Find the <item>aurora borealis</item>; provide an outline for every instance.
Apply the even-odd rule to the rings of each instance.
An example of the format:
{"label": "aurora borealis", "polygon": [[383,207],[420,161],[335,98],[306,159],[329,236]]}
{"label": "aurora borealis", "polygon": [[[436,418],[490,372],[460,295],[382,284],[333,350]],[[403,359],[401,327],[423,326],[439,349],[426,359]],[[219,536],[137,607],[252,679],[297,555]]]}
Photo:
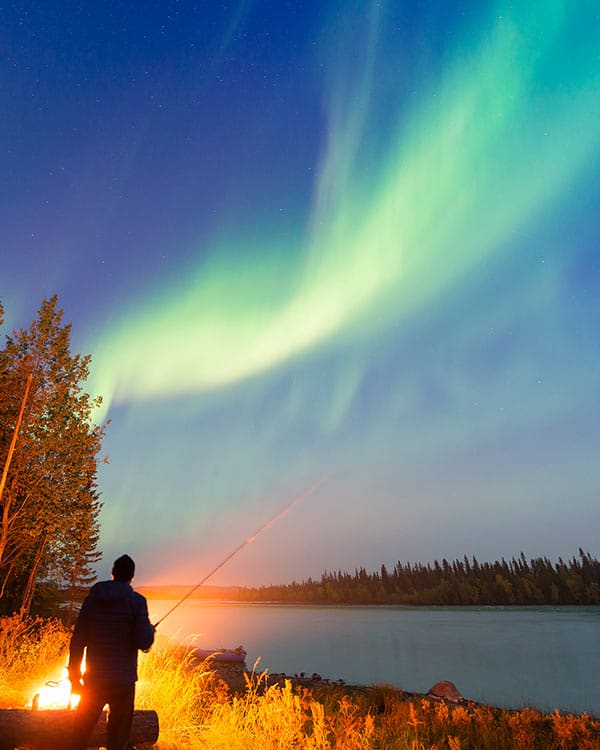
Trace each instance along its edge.
{"label": "aurora borealis", "polygon": [[78,350],[93,354],[90,390],[104,396],[109,464],[101,470],[105,561],[127,548],[149,582],[193,582],[289,499],[326,473],[328,480],[221,573],[215,583],[269,583],[320,575],[322,571],[473,554],[486,560],[515,554],[569,556],[580,546],[598,554],[599,496],[600,269],[598,259],[600,180],[600,13],[593,2],[561,2],[283,3],[279,2],[195,3],[185,1],[150,3],[144,18],[117,3],[24,5],[3,11],[1,42],[9,52],[3,66],[2,300],[6,313],[5,331],[30,322],[42,297],[58,292]]}

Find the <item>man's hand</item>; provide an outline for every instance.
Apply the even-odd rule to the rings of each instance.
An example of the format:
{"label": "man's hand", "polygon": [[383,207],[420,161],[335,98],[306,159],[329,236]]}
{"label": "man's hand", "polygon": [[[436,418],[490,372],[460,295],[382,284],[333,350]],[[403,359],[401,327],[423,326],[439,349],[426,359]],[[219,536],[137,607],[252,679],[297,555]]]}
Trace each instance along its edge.
{"label": "man's hand", "polygon": [[82,676],[79,668],[69,666],[68,669],[68,678],[71,683],[71,692],[74,694],[80,694],[82,686],[81,681]]}

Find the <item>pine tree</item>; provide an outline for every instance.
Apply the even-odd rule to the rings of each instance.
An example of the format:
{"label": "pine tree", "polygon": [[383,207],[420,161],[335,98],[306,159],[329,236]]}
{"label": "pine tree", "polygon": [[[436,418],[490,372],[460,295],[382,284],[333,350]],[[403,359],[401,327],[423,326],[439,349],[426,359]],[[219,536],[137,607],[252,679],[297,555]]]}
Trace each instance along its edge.
{"label": "pine tree", "polygon": [[23,416],[0,500],[0,594],[9,600],[3,608],[14,606],[17,597],[22,615],[29,613],[38,580],[52,570],[65,572],[67,559],[93,559],[97,542],[97,517],[100,507],[97,490],[97,458],[105,428],[92,423],[92,413],[101,400],[92,398],[81,388],[89,373],[90,357],[70,353],[70,325],[63,325],[57,297],[42,301],[37,317],[28,329],[20,329],[6,339],[6,346],[0,353],[0,459],[6,461],[8,448],[18,426],[18,415],[27,378],[31,375],[31,388],[23,410]]}

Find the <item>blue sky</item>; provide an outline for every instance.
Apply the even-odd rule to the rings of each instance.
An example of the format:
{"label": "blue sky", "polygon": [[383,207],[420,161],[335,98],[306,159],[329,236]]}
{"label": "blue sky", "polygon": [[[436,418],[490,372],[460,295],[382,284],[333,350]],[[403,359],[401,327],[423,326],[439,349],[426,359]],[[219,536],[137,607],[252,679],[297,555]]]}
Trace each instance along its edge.
{"label": "blue sky", "polygon": [[327,480],[228,564],[213,582],[249,584],[298,580],[324,571],[447,557],[571,556],[580,546],[597,555],[600,338],[598,235],[600,188],[600,17],[594,3],[530,2],[276,2],[182,2],[116,3],[17,3],[1,11],[0,139],[2,146],[0,298],[6,311],[5,333],[32,320],[42,298],[58,293],[77,351],[93,355],[88,389],[105,397],[99,420],[109,419],[100,478],[104,503],[101,540],[105,567],[124,550],[138,560],[139,582],[195,582],[284,504],[323,475]]}

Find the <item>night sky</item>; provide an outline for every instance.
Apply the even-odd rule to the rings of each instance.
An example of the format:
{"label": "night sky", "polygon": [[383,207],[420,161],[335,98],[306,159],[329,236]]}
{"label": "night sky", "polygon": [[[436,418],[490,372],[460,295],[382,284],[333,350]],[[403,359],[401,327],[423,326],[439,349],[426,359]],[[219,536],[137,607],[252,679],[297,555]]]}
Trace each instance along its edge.
{"label": "night sky", "polygon": [[154,1],[139,2],[6,2],[0,9],[0,218],[0,295],[6,314],[4,333],[31,323],[43,297],[58,293],[65,320],[73,323],[73,351],[93,355],[88,390],[105,398],[98,420],[110,419],[103,450],[111,462],[101,467],[103,576],[116,555],[129,551],[138,563],[137,583],[195,583],[270,516],[321,477],[327,479],[225,567],[213,583],[256,584],[316,578],[324,571],[476,555],[482,561],[513,555],[571,557],[580,546],[597,556],[600,521],[600,13],[597,0],[504,2],[433,0],[416,2]]}

